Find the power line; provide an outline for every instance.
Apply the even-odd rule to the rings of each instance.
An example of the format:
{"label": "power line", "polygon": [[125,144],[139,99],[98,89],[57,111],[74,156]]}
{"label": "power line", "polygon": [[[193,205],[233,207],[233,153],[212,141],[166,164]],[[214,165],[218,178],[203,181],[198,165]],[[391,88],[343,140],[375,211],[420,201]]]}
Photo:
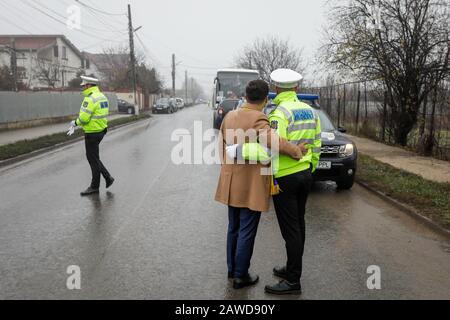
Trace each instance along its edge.
{"label": "power line", "polygon": [[31,35],[32,33],[24,28],[23,28],[7,18],[3,16],[2,16],[4,20],[8,22],[12,25],[18,28],[26,33]]}
{"label": "power line", "polygon": [[[21,20],[24,18],[23,15],[28,12],[27,11],[21,10],[18,8],[12,5],[12,3],[5,4],[0,0],[0,5],[7,9],[6,10],[11,12],[11,8],[12,9],[15,11],[15,15],[18,17],[12,17],[18,19],[17,21]],[[33,25],[32,27],[33,29],[38,28],[46,31],[42,33],[46,33],[49,31],[45,30],[47,29],[41,28],[41,25],[35,26],[37,25]],[[29,14],[27,14],[27,17],[31,19],[29,21],[31,22],[35,19]],[[47,25],[48,29],[49,28],[51,27]]]}
{"label": "power line", "polygon": [[154,56],[143,42],[139,35],[136,32],[136,37],[138,40],[138,41],[144,50],[148,55],[151,60],[153,60],[153,62],[155,65],[159,65],[159,67],[165,68],[167,69],[172,67],[164,67],[162,63]]}
{"label": "power line", "polygon": [[[111,24],[105,20],[104,20],[102,16],[101,16],[93,10],[88,7],[84,7],[88,10],[85,11],[96,20],[97,20],[103,24],[103,25],[108,27],[111,28],[110,31],[118,32],[120,33],[124,33],[128,34],[128,31],[126,30],[120,30],[116,28],[116,26]],[[126,22],[123,21],[119,22],[116,20],[115,22],[120,25],[121,24]],[[61,1],[67,5],[70,5],[64,0],[59,0]],[[74,1],[77,2],[77,0]]]}
{"label": "power line", "polygon": [[210,63],[206,63],[203,61],[195,57],[189,55],[182,51],[178,49],[172,48],[164,43],[150,36],[149,35],[149,34],[144,31],[145,35],[153,41],[158,42],[159,44],[172,52],[176,52],[177,54],[178,55],[182,57],[187,58],[190,60],[194,60],[198,63],[200,63],[207,66],[214,66],[214,64]]}
{"label": "power line", "polygon": [[[66,26],[66,23],[56,18],[42,10],[27,2],[27,0],[23,0],[23,3],[48,17],[57,22]],[[93,38],[104,41],[117,42],[122,42],[117,40],[101,38],[82,31],[77,29],[74,29],[74,30],[92,38]]]}
{"label": "power line", "polygon": [[97,9],[82,2],[78,0],[74,0],[79,3],[83,6],[90,9],[102,14],[112,16],[128,16],[124,13],[111,13],[98,9]]}
{"label": "power line", "polygon": [[[36,0],[30,0],[34,3],[46,9],[62,19],[66,19],[66,16],[62,15],[56,11],[40,3]],[[113,31],[111,30],[101,29],[93,27],[88,25],[84,25],[85,28],[95,31],[100,32],[105,32],[110,33]],[[123,32],[122,33],[126,30],[123,30],[119,32]]]}

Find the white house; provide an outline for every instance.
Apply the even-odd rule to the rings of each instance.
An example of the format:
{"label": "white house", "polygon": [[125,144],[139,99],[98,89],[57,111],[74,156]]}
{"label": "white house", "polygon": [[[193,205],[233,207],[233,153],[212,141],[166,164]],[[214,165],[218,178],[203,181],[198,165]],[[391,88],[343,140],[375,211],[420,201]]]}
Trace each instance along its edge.
{"label": "white house", "polygon": [[55,87],[57,88],[66,87],[70,81],[76,77],[78,72],[84,71],[90,74],[95,67],[91,65],[86,67],[86,61],[84,55],[63,35],[0,35],[0,65],[6,65],[11,67],[15,56],[17,63],[17,70],[18,80],[31,88],[50,87]]}

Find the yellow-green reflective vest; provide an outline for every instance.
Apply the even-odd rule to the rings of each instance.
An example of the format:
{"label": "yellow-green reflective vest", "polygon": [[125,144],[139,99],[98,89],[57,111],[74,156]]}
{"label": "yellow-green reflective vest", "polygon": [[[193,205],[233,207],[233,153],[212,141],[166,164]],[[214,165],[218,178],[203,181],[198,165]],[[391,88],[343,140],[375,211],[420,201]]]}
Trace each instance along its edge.
{"label": "yellow-green reflective vest", "polygon": [[109,114],[109,103],[105,95],[101,92],[97,86],[94,86],[83,91],[84,99],[80,110],[78,119],[76,121],[76,125],[81,126],[85,133],[98,133],[104,131],[108,126],[108,122],[107,118]]}
{"label": "yellow-green reflective vest", "polygon": [[[279,136],[295,144],[307,143],[308,152],[301,160],[295,160],[288,156],[280,154],[278,157],[273,159],[273,168],[275,177],[279,178],[312,168],[313,173],[316,169],[319,161],[321,150],[321,131],[320,118],[313,108],[306,104],[298,100],[297,95],[294,91],[280,93],[273,102],[278,106],[269,114],[269,119],[272,128],[276,130]],[[247,160],[255,161],[262,158],[262,149],[258,149],[244,145],[242,152],[242,157]]]}

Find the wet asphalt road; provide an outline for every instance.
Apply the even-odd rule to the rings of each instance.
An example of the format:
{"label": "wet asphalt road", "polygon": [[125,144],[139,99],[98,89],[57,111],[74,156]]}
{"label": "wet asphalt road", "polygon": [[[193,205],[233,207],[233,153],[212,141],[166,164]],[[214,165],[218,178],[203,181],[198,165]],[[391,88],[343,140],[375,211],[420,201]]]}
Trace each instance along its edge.
{"label": "wet asphalt road", "polygon": [[[211,127],[212,113],[205,105],[187,109],[173,115],[157,115],[151,120],[109,133],[102,145],[102,159],[117,180],[108,193],[104,189],[98,197],[81,198],[78,193],[88,185],[90,173],[81,142],[11,167],[0,169],[0,299],[279,299],[264,293],[264,285],[277,280],[270,274],[273,266],[284,262],[285,250],[273,211],[263,215],[258,233],[252,267],[261,277],[261,282],[255,287],[238,291],[232,290],[227,278],[225,250],[227,218],[225,207],[213,201],[219,169],[216,165],[174,165],[169,159],[174,142],[169,141],[174,128],[193,129],[193,120],[203,120],[205,129]],[[304,265],[303,296],[284,299],[450,299],[450,242],[358,186],[348,192],[336,192],[334,184],[318,184],[309,200],[307,214],[307,240]],[[70,291],[66,288],[67,268],[70,264],[81,267],[81,290]],[[366,268],[377,264],[381,269],[381,290],[368,290]]]}

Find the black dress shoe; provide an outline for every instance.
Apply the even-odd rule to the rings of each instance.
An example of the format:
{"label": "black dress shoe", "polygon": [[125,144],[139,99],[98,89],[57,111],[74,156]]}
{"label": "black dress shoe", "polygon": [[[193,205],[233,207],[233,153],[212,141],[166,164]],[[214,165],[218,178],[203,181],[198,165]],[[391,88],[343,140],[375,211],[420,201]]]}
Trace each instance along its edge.
{"label": "black dress shoe", "polygon": [[275,267],[273,270],[273,274],[277,277],[281,278],[285,280],[288,280],[288,276],[287,271],[285,266],[280,268]]}
{"label": "black dress shoe", "polygon": [[240,278],[235,278],[233,282],[233,288],[236,289],[241,289],[250,286],[255,285],[259,280],[259,276],[257,275],[252,275],[248,274],[246,277]]}
{"label": "black dress shoe", "polygon": [[97,194],[99,193],[99,189],[95,189],[90,187],[88,188],[84,191],[79,194],[82,196],[86,196],[90,195]]}
{"label": "black dress shoe", "polygon": [[111,177],[107,179],[106,182],[106,188],[108,188],[114,183],[115,179],[112,177]]}
{"label": "black dress shoe", "polygon": [[301,290],[301,286],[299,282],[297,283],[290,283],[285,280],[281,280],[278,284],[271,286],[266,286],[265,288],[265,292],[271,294],[280,295],[295,294],[299,295],[302,293]]}

